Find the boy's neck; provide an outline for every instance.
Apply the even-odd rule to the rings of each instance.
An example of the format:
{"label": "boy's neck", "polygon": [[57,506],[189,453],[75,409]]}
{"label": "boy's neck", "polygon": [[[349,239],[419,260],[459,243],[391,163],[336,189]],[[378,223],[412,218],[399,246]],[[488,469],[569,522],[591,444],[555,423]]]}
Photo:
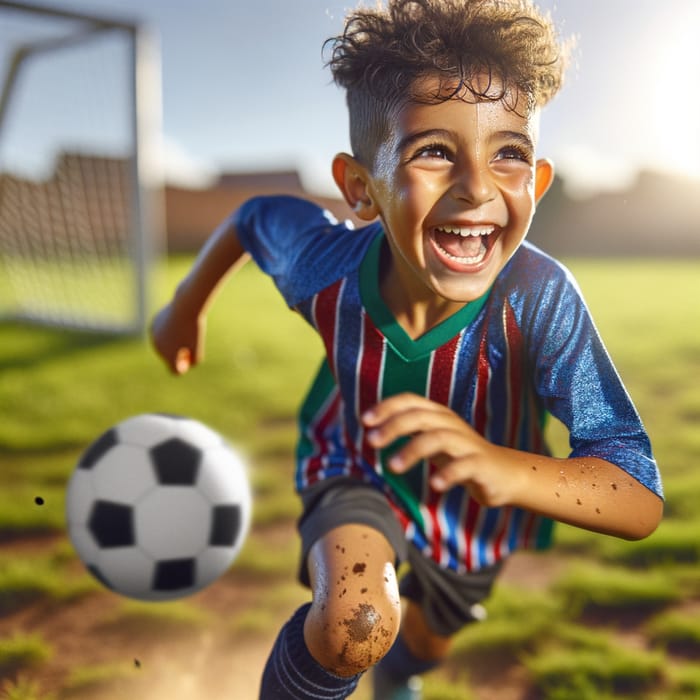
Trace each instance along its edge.
{"label": "boy's neck", "polygon": [[390,310],[396,321],[412,340],[416,340],[462,309],[467,303],[448,300],[431,293],[426,287],[424,296],[413,298],[407,294],[394,265],[391,264],[391,255],[387,248],[383,248],[380,260],[380,271],[379,288],[381,296],[386,306]]}

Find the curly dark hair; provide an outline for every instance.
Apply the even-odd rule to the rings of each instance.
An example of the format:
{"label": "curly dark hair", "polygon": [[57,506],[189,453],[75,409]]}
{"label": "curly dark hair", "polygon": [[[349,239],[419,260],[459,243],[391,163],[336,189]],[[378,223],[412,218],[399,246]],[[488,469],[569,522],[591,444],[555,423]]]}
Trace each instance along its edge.
{"label": "curly dark hair", "polygon": [[[377,149],[387,134],[393,109],[410,101],[433,103],[469,94],[476,100],[502,100],[508,109],[514,109],[524,95],[528,109],[546,104],[561,87],[570,43],[560,41],[551,19],[536,8],[530,0],[388,0],[388,7],[359,8],[347,16],[343,35],[328,39],[323,48],[331,48],[329,66],[336,84],[345,89],[350,118],[350,138],[354,156],[370,167]],[[420,91],[420,78],[438,77],[438,90],[427,94]],[[484,75],[489,77],[486,86],[477,85],[475,78]]]}

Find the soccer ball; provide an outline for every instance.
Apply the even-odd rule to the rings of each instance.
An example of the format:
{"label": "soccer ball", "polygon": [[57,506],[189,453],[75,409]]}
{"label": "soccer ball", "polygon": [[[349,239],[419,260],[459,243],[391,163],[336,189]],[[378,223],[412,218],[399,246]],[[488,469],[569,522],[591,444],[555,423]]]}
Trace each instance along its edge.
{"label": "soccer ball", "polygon": [[81,560],[98,580],[113,591],[129,597],[152,601],[175,599],[189,595],[209,585],[229,568],[242,546],[250,523],[251,495],[245,467],[240,457],[219,434],[194,419],[158,414],[142,414],[127,419],[108,430],[93,442],[82,455],[68,483],[66,509],[69,536]]}

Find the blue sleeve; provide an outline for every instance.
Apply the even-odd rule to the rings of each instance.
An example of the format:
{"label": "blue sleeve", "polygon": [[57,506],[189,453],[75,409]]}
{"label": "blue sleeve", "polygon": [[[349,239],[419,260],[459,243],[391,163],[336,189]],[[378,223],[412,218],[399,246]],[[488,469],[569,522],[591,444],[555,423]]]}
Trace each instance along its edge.
{"label": "blue sleeve", "polygon": [[354,230],[350,224],[337,222],[331,213],[309,201],[289,196],[253,197],[234,214],[233,221],[242,244],[262,270],[271,276],[289,306],[293,307],[334,282],[345,274],[362,254],[371,239]]}
{"label": "blue sleeve", "polygon": [[605,348],[578,287],[572,276],[563,267],[558,267],[558,273],[542,286],[532,318],[534,343],[529,346],[536,368],[536,387],[546,409],[566,425],[570,434],[571,457],[596,456],[617,465],[659,496],[663,496],[661,480],[648,437],[641,420]]}

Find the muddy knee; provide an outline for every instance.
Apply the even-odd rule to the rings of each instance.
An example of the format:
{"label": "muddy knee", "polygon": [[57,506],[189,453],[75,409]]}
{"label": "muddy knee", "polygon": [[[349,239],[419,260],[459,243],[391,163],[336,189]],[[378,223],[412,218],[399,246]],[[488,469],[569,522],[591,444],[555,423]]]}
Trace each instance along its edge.
{"label": "muddy knee", "polygon": [[308,614],[305,627],[305,637],[311,653],[323,667],[339,676],[351,676],[364,671],[376,664],[390,649],[399,631],[401,611],[398,594],[394,597],[364,595],[354,599],[332,601],[328,600],[315,602]]}
{"label": "muddy knee", "polygon": [[352,524],[338,527],[319,540],[310,551],[308,562],[313,592],[313,603],[306,620],[304,632],[305,640],[312,655],[323,667],[339,676],[351,676],[363,671],[377,663],[387,652],[398,634],[401,611],[398,587],[394,565],[396,554],[386,539],[380,532],[364,525]]}

